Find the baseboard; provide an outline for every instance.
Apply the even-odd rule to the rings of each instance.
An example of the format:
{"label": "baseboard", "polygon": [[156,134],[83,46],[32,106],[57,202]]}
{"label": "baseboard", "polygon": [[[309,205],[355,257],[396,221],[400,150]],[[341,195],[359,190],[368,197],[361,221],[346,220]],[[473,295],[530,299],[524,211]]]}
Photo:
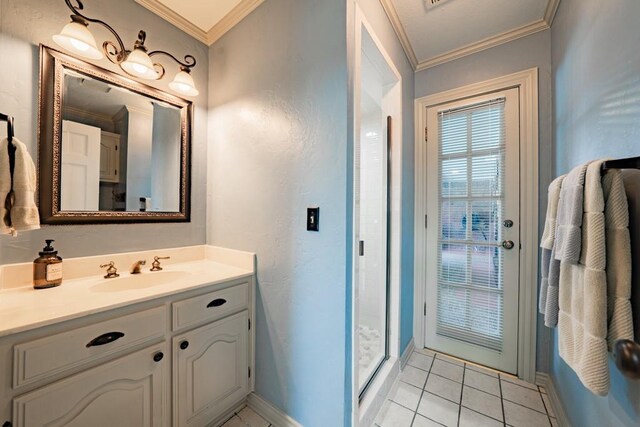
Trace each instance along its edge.
{"label": "baseboard", "polygon": [[408,362],[409,359],[411,355],[415,349],[415,346],[414,339],[412,338],[402,354],[400,358],[400,369],[403,370]]}
{"label": "baseboard", "polygon": [[551,377],[547,373],[537,372],[536,375],[536,384],[542,386],[546,389],[553,410],[556,416],[557,421],[561,427],[571,427],[571,423],[569,421],[553,381]]}
{"label": "baseboard", "polygon": [[302,425],[285,413],[255,393],[251,393],[247,398],[247,405],[259,415],[275,426],[280,427],[302,427]]}

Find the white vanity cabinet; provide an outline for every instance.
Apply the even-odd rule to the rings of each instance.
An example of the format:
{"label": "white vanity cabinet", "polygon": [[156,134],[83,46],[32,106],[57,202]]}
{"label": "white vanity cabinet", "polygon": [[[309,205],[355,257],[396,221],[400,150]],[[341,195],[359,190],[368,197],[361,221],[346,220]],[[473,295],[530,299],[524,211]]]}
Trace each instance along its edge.
{"label": "white vanity cabinet", "polygon": [[247,355],[249,341],[248,312],[244,311],[213,323],[173,337],[174,367],[174,401],[175,405],[174,426],[200,426],[205,425],[228,407],[248,394],[250,373]]}
{"label": "white vanity cabinet", "polygon": [[218,425],[229,417],[244,401],[253,388],[250,370],[253,363],[254,334],[250,325],[253,311],[253,280],[251,276],[189,290],[73,320],[48,325],[0,338],[0,426],[23,427],[49,426],[100,427],[170,427]]}
{"label": "white vanity cabinet", "polygon": [[17,397],[13,400],[14,426],[26,427],[32,426],[105,427],[141,427],[166,426],[166,415],[162,413],[166,407],[168,368],[168,361],[163,356],[166,351],[166,345],[162,344],[147,348],[86,371]]}

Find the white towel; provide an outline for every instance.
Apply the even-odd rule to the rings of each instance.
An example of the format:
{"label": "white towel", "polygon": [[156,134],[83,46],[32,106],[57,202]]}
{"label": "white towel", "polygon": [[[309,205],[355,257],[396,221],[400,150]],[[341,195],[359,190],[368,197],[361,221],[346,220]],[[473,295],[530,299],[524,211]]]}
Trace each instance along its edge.
{"label": "white towel", "polygon": [[[556,277],[554,287],[549,287],[549,274],[551,263],[559,264],[552,252],[555,240],[557,212],[561,188],[565,175],[563,175],[553,180],[548,189],[548,201],[546,215],[545,225],[540,245],[542,250],[541,271],[541,279],[539,301],[539,312],[545,315],[545,321],[549,327],[555,327],[557,323],[557,310],[558,290],[557,286],[558,280]],[[552,304],[556,312],[546,317],[546,306],[548,301],[556,301]],[[559,266],[554,269],[559,272]]]}
{"label": "white towel", "polygon": [[627,198],[621,171],[613,169],[607,172],[602,179],[602,183],[605,201],[606,253],[607,294],[608,308],[607,312],[608,326],[607,341],[610,352],[615,342],[621,339],[633,340],[634,334],[631,301],[631,283],[632,267],[630,237],[628,228],[629,224],[629,214]]}
{"label": "white towel", "polygon": [[15,155],[15,166],[13,180],[13,187],[15,195],[15,202],[11,211],[12,228],[8,228],[2,219],[6,213],[4,206],[4,201],[11,187],[8,152],[8,146],[9,142],[6,138],[0,141],[0,218],[1,223],[0,233],[10,233],[15,236],[18,231],[32,230],[40,228],[39,215],[35,200],[37,178],[35,165],[24,143],[13,137],[12,142],[16,148]]}
{"label": "white towel", "polygon": [[[577,264],[568,257],[561,260],[560,267],[558,337],[560,355],[575,372],[586,387],[597,395],[607,395],[609,388],[609,377],[607,343],[607,293],[606,254],[604,200],[600,172],[602,161],[597,161],[589,164],[584,181],[583,213],[581,230],[579,258]],[[565,247],[565,254],[575,254],[575,248]]]}

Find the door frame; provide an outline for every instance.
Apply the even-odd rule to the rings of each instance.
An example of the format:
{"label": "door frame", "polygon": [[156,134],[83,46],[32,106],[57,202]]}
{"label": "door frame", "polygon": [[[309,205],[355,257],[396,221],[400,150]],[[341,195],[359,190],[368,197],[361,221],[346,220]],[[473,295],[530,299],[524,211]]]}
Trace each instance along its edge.
{"label": "door frame", "polygon": [[535,381],[536,365],[537,282],[538,274],[538,200],[539,196],[538,181],[539,170],[538,163],[538,67],[508,75],[415,99],[415,202],[414,291],[414,340],[417,348],[423,348],[425,343],[426,267],[423,261],[426,254],[426,215],[427,209],[426,184],[427,180],[426,111],[428,107],[511,88],[519,88],[520,152],[520,260],[518,310],[518,344],[517,369],[518,377],[531,382]]}

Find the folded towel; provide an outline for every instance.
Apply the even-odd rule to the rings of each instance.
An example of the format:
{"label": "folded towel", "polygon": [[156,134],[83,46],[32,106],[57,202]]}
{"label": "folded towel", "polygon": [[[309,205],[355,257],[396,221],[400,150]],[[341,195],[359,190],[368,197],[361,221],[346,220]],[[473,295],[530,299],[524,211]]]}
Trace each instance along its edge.
{"label": "folded towel", "polygon": [[[546,313],[546,306],[548,298],[556,301],[553,305],[557,307],[557,287],[549,292],[548,280],[551,262],[559,264],[559,262],[552,256],[552,252],[555,240],[557,211],[562,183],[565,177],[564,175],[553,180],[548,189],[548,200],[544,230],[540,245],[542,250],[541,271],[541,279],[539,299],[539,311],[542,315]],[[548,319],[550,323],[549,327],[555,327],[557,320],[557,308],[555,313]],[[558,265],[555,270],[560,270]],[[547,321],[547,315],[544,320]]]}
{"label": "folded towel", "polygon": [[560,261],[566,260],[567,261],[577,262],[580,256],[581,246],[581,230],[583,215],[584,183],[588,162],[571,170],[567,175],[563,181],[558,206],[555,243],[554,242],[555,254],[555,258]]}
{"label": "folded towel", "polygon": [[[15,168],[13,178],[13,187],[15,195],[15,202],[11,210],[12,227],[7,227],[3,221],[0,231],[5,233],[9,232],[14,236],[19,231],[31,230],[40,228],[39,215],[35,202],[35,195],[37,179],[36,171],[34,163],[28,152],[26,145],[14,137],[12,142],[16,148],[15,157]],[[9,141],[5,138],[0,143],[0,200],[3,204],[0,208],[0,219],[4,218],[6,211],[4,208],[4,201],[11,187],[10,175],[8,167],[9,163],[7,152],[7,148]]]}
{"label": "folded towel", "polygon": [[[602,161],[589,163],[584,180],[584,210],[581,223],[580,250],[570,247],[565,247],[564,256],[560,261],[558,339],[560,356],[575,371],[582,382],[589,390],[598,395],[607,395],[609,387],[609,377],[607,343],[607,292],[606,253],[604,199],[600,173]],[[571,258],[575,252],[579,253],[579,257],[575,263]],[[574,236],[570,244],[575,244]],[[570,233],[574,233],[573,229],[568,229]]]}
{"label": "folded towel", "polygon": [[608,328],[607,341],[610,352],[615,342],[621,339],[634,339],[632,309],[630,300],[631,296],[631,250],[629,228],[629,214],[628,205],[621,170],[610,170],[605,175],[602,180],[605,203],[606,253],[607,293],[608,306],[607,310]]}

